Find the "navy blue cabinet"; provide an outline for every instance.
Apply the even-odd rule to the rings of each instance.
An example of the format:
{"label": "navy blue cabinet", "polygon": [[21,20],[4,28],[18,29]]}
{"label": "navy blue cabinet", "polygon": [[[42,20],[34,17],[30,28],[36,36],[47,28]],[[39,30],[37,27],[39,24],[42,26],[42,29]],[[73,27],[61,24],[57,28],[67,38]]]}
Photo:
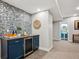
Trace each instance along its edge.
{"label": "navy blue cabinet", "polygon": [[2,40],[1,43],[2,44],[1,51],[2,52],[1,57],[3,59],[18,59],[23,56],[24,56],[24,38],[19,38],[15,39],[11,39],[7,40]]}
{"label": "navy blue cabinet", "polygon": [[19,38],[7,40],[1,40],[1,46],[2,44],[1,49],[1,58],[4,59],[19,59],[21,57],[26,55],[30,52],[32,52],[38,49],[39,47],[39,35],[33,35],[35,36],[31,36],[28,38]]}
{"label": "navy blue cabinet", "polygon": [[18,59],[24,55],[24,42],[23,38],[18,39],[10,40],[9,39],[8,44],[7,48],[8,46],[7,50],[8,54],[7,52],[8,55],[8,58],[6,59]]}
{"label": "navy blue cabinet", "polygon": [[39,47],[39,35],[35,35],[34,37],[33,35],[33,50],[37,50]]}

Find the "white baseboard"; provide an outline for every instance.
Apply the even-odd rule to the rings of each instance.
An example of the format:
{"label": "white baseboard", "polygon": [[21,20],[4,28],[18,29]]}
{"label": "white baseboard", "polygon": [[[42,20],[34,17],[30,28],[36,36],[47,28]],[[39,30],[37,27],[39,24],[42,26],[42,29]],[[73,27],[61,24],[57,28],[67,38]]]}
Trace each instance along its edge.
{"label": "white baseboard", "polygon": [[48,49],[46,48],[39,47],[39,49],[45,51],[49,52],[53,47]]}
{"label": "white baseboard", "polygon": [[70,42],[72,42],[72,40],[67,40]]}

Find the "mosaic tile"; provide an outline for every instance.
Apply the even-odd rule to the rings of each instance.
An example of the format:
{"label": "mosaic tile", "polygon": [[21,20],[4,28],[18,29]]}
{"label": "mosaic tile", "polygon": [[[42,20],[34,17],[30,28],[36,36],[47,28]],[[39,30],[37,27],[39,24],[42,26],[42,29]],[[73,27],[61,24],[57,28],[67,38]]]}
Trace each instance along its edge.
{"label": "mosaic tile", "polygon": [[[7,29],[11,31],[16,30],[17,27],[21,27],[22,28],[22,32],[25,31],[29,33],[30,35],[32,32],[32,26],[31,28],[32,22],[30,14],[27,13],[22,10],[12,6],[2,1],[0,1],[0,32],[3,31],[6,33]],[[3,28],[4,28],[4,29],[3,30]]]}

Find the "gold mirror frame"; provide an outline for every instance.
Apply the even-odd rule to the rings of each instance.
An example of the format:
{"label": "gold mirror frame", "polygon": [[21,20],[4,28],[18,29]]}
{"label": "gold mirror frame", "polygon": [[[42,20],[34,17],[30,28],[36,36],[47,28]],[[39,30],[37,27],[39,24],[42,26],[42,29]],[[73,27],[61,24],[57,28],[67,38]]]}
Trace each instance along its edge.
{"label": "gold mirror frame", "polygon": [[36,29],[40,29],[41,25],[41,22],[39,20],[35,20],[33,23],[33,27]]}
{"label": "gold mirror frame", "polygon": [[74,23],[74,28],[75,30],[79,30],[79,20],[75,20]]}

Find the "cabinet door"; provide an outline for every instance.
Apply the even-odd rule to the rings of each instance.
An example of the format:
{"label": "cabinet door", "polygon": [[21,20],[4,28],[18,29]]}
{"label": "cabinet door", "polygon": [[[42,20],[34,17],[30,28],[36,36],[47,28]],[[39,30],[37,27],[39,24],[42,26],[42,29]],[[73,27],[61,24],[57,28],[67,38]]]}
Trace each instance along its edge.
{"label": "cabinet door", "polygon": [[35,35],[37,36],[33,36],[33,50],[37,50],[39,47],[39,35]]}
{"label": "cabinet door", "polygon": [[[23,42],[25,41],[21,40],[20,41],[22,42],[16,41],[15,40],[15,44],[11,44],[11,46],[9,43],[7,51],[8,50],[7,52],[8,54],[8,58],[6,59],[18,59],[24,55],[24,48],[23,44],[24,46]],[[14,40],[13,42],[11,41],[12,42],[8,41],[11,43],[11,42],[14,43]],[[19,39],[18,38],[18,40],[19,40]]]}
{"label": "cabinet door", "polygon": [[0,59],[1,59],[1,39],[0,41]]}

